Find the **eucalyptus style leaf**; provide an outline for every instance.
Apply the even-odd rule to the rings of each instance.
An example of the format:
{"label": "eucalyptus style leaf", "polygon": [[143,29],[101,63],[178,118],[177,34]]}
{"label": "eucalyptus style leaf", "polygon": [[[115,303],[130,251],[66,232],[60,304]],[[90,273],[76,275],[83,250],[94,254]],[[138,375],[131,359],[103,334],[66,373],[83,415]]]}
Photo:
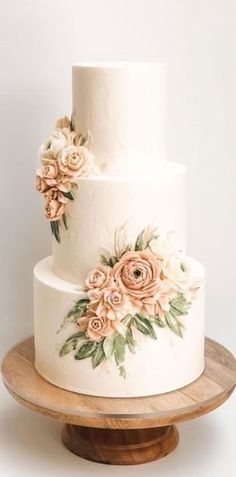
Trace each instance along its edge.
{"label": "eucalyptus style leaf", "polygon": [[84,343],[78,350],[75,354],[75,359],[79,360],[84,359],[92,355],[93,353],[96,349],[96,342],[94,341],[87,341],[87,343]]}
{"label": "eucalyptus style leaf", "polygon": [[66,215],[65,212],[62,216],[62,219],[66,230],[68,230],[68,228]]}
{"label": "eucalyptus style leaf", "polygon": [[136,314],[134,318],[134,324],[139,331],[146,335],[149,335],[155,339],[157,338],[155,331],[150,321],[144,316],[140,314]]}
{"label": "eucalyptus style leaf", "polygon": [[177,335],[181,337],[183,337],[181,328],[181,324],[180,324],[175,316],[170,312],[166,312],[165,315],[165,317],[167,324],[171,330],[172,331]]}
{"label": "eucalyptus style leaf", "polygon": [[116,334],[115,343],[114,355],[115,359],[116,365],[119,366],[124,362],[125,356],[125,351],[126,341],[124,337],[120,334]]}
{"label": "eucalyptus style leaf", "polygon": [[136,342],[133,337],[132,328],[130,327],[128,327],[126,333],[125,339],[129,349],[132,353],[135,353]]}
{"label": "eucalyptus style leaf", "polygon": [[70,192],[62,192],[63,195],[67,198],[71,200],[74,200],[73,194],[69,191]]}
{"label": "eucalyptus style leaf", "polygon": [[129,326],[131,323],[133,316],[130,314],[128,314],[121,320],[122,322],[125,326]]}
{"label": "eucalyptus style leaf", "polygon": [[72,321],[72,322],[82,316],[82,314],[86,312],[87,308],[87,306],[90,300],[86,298],[85,298],[77,301],[73,307],[68,313],[67,317],[70,318],[70,317],[74,317],[74,319],[70,321]]}
{"label": "eucalyptus style leaf", "polygon": [[142,230],[138,236],[135,243],[135,251],[140,251],[148,248],[150,244],[151,241],[158,238],[157,229],[152,227],[147,227],[147,228]]}
{"label": "eucalyptus style leaf", "polygon": [[121,376],[125,378],[126,378],[126,370],[124,366],[123,365],[119,366],[120,377]]}
{"label": "eucalyptus style leaf", "polygon": [[155,324],[162,328],[165,327],[165,324],[163,320],[157,315],[156,316],[155,314],[154,319]]}
{"label": "eucalyptus style leaf", "polygon": [[180,295],[180,296],[172,300],[171,299],[170,305],[171,309],[176,316],[186,315],[191,304],[182,296],[184,295]]}
{"label": "eucalyptus style leaf", "polygon": [[62,347],[59,353],[60,356],[63,356],[67,354],[76,349],[80,339],[85,337],[85,333],[83,332],[79,332],[69,337],[71,338],[68,338]]}
{"label": "eucalyptus style leaf", "polygon": [[52,234],[55,238],[58,243],[60,243],[61,239],[60,238],[60,232],[59,227],[60,221],[58,220],[56,221],[50,221],[51,230]]}
{"label": "eucalyptus style leaf", "polygon": [[95,368],[106,358],[106,356],[104,352],[103,345],[103,341],[101,341],[97,346],[95,352],[93,352],[92,357],[92,367]]}
{"label": "eucalyptus style leaf", "polygon": [[103,348],[106,358],[109,358],[114,352],[116,344],[116,332],[114,332],[110,335],[109,335],[104,339],[103,344]]}
{"label": "eucalyptus style leaf", "polygon": [[90,300],[85,298],[85,299],[78,300],[73,307],[68,313],[64,319],[63,323],[62,324],[57,332],[58,333],[68,325],[68,324],[73,323],[79,319],[79,318],[85,314],[89,301]]}

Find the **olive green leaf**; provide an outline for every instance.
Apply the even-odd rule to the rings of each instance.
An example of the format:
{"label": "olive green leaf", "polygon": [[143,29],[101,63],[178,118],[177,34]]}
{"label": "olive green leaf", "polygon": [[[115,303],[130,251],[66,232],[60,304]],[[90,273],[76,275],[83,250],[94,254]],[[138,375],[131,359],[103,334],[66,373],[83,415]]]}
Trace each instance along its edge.
{"label": "olive green leaf", "polygon": [[85,298],[83,299],[81,299],[76,302],[73,307],[68,313],[64,319],[64,320],[57,332],[58,333],[68,325],[68,324],[73,323],[79,319],[80,317],[84,315],[87,309],[87,306],[89,302],[89,299]]}
{"label": "olive green leaf", "polygon": [[155,339],[157,338],[156,335],[155,331],[150,321],[144,316],[140,314],[136,314],[134,318],[134,324],[139,331],[146,335],[149,335]]}
{"label": "olive green leaf", "polygon": [[183,337],[181,327],[181,325],[175,316],[170,312],[166,312],[165,315],[165,317],[167,324],[171,330],[172,331],[176,334],[181,337]]}
{"label": "olive green leaf", "polygon": [[158,238],[158,236],[157,229],[153,227],[150,226],[145,229],[142,230],[138,236],[135,243],[135,251],[139,251],[148,248],[151,241]]}
{"label": "olive green leaf", "polygon": [[127,329],[125,338],[129,349],[132,353],[135,353],[136,342],[133,337],[132,327],[131,329],[130,325]]}
{"label": "olive green leaf", "polygon": [[103,341],[102,341],[98,343],[96,348],[92,355],[92,367],[95,368],[106,358],[106,356],[104,352],[103,345]]}
{"label": "olive green leaf", "polygon": [[59,353],[59,356],[63,356],[67,354],[76,349],[80,340],[81,339],[85,337],[85,333],[83,332],[77,332],[66,340]]}
{"label": "olive green leaf", "polygon": [[175,316],[179,316],[186,315],[188,312],[189,308],[191,305],[191,303],[186,300],[183,295],[180,295],[180,296],[172,300],[171,299],[170,305],[171,311]]}
{"label": "olive green leaf", "polygon": [[113,333],[105,338],[103,342],[103,348],[106,358],[109,358],[114,352],[116,344],[116,332],[113,332]]}
{"label": "olive green leaf", "polygon": [[126,370],[124,366],[123,365],[119,366],[120,377],[121,376],[125,378],[126,378]]}
{"label": "olive green leaf", "polygon": [[66,215],[65,212],[62,216],[62,219],[66,230],[68,230],[68,228]]}
{"label": "olive green leaf", "polygon": [[59,228],[60,222],[59,220],[55,221],[50,221],[51,230],[52,234],[55,238],[58,243],[60,243],[61,239],[60,238],[60,232]]}
{"label": "olive green leaf", "polygon": [[87,341],[87,343],[83,344],[74,355],[75,359],[79,360],[84,359],[92,355],[96,348],[96,342],[94,341]]}
{"label": "olive green leaf", "polygon": [[74,200],[73,194],[69,191],[70,192],[62,192],[63,195],[67,198],[71,200]]}
{"label": "olive green leaf", "polygon": [[121,321],[123,325],[124,324],[125,326],[129,326],[131,323],[133,316],[131,314],[127,314]]}
{"label": "olive green leaf", "polygon": [[115,343],[114,355],[115,359],[116,365],[119,366],[124,362],[125,354],[125,349],[126,341],[124,337],[120,334],[116,334]]}

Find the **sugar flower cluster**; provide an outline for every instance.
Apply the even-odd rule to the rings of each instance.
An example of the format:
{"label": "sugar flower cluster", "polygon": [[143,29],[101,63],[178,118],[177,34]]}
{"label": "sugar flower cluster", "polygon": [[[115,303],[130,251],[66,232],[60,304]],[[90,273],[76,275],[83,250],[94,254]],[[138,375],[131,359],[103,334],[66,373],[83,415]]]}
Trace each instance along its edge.
{"label": "sugar flower cluster", "polygon": [[68,201],[73,199],[73,193],[77,185],[75,180],[82,176],[87,176],[92,173],[94,166],[94,158],[87,146],[88,139],[81,134],[76,134],[71,121],[67,116],[58,120],[55,127],[47,141],[40,147],[40,156],[41,166],[36,173],[36,189],[45,197],[45,217],[50,221],[52,232],[58,242],[60,242],[60,228],[61,222],[61,218],[66,229],[67,227],[67,219],[66,214]]}
{"label": "sugar flower cluster", "polygon": [[182,317],[187,314],[198,289],[199,285],[184,254],[172,247],[170,235],[162,237],[156,228],[146,227],[138,236],[134,243],[128,243],[123,227],[115,233],[114,252],[105,251],[101,256],[101,263],[88,274],[85,283],[86,298],[79,300],[68,314],[62,326],[64,327],[68,322],[73,322],[77,328],[77,332],[67,339],[60,352],[61,356],[76,349],[75,358],[82,359],[91,356],[93,368],[113,355],[122,375],[125,376],[124,360],[126,345],[131,352],[135,352],[136,342],[140,333],[156,339],[157,328],[167,327],[179,337],[183,337],[184,324]]}

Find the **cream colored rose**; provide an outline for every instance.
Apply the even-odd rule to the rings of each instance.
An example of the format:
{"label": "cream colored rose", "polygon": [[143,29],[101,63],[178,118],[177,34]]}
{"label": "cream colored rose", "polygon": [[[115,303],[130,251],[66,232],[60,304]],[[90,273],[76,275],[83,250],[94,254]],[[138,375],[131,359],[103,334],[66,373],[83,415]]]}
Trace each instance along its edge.
{"label": "cream colored rose", "polygon": [[42,164],[50,164],[55,161],[62,150],[74,144],[75,133],[68,128],[64,128],[62,129],[58,128],[53,131],[51,135],[45,144],[41,146],[40,151],[40,156]]}
{"label": "cream colored rose", "polygon": [[69,146],[62,150],[58,157],[58,162],[59,170],[61,173],[75,178],[81,176],[85,176],[89,174],[91,170],[93,162],[93,157],[86,147],[82,146]]}
{"label": "cream colored rose", "polygon": [[128,314],[128,310],[127,305],[128,305],[127,298],[126,294],[119,288],[114,284],[106,288],[90,290],[88,294],[90,301],[88,309],[93,311],[97,316],[102,317],[106,317],[110,320],[120,319]]}
{"label": "cream colored rose", "polygon": [[87,289],[91,289],[98,288],[100,289],[107,286],[111,278],[111,268],[107,266],[99,265],[98,267],[89,272],[89,273],[85,282]]}
{"label": "cream colored rose", "polygon": [[45,209],[45,217],[51,221],[56,221],[60,219],[64,213],[65,211],[65,204],[60,202],[57,200],[46,200]]}
{"label": "cream colored rose", "polygon": [[112,274],[117,284],[122,290],[128,294],[133,303],[139,306],[143,298],[153,296],[157,290],[161,271],[161,263],[155,255],[149,250],[144,251],[128,252],[124,254],[118,263],[116,263],[112,270]]}
{"label": "cream colored rose", "polygon": [[43,178],[38,174],[36,174],[36,182],[35,187],[36,185],[36,190],[41,193],[45,193],[49,188],[49,187]]}
{"label": "cream colored rose", "polygon": [[93,316],[85,316],[80,318],[77,322],[78,325],[81,331],[86,331],[86,332],[88,336],[91,340],[98,341],[102,338],[110,334],[114,331],[114,329],[111,325],[111,324],[110,320],[105,317],[99,317],[95,315],[91,315]]}

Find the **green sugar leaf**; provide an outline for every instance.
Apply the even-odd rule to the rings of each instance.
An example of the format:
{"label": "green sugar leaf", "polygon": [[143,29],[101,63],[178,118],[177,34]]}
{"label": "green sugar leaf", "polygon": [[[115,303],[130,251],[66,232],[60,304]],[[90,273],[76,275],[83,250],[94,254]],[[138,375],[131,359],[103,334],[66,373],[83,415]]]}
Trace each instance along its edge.
{"label": "green sugar leaf", "polygon": [[125,349],[126,341],[124,337],[120,334],[117,334],[115,340],[115,345],[114,354],[116,365],[119,366],[124,362],[125,356]]}
{"label": "green sugar leaf", "polygon": [[71,192],[70,191],[68,192],[62,192],[63,195],[67,198],[71,200],[74,200],[74,198]]}
{"label": "green sugar leaf", "polygon": [[95,368],[106,358],[106,356],[104,352],[103,345],[103,341],[101,341],[97,346],[95,351],[92,355],[92,367]]}
{"label": "green sugar leaf", "polygon": [[79,348],[74,357],[78,360],[84,359],[92,355],[93,353],[96,349],[96,342],[94,341],[86,341],[88,342],[84,344]]}
{"label": "green sugar leaf", "polygon": [[167,324],[171,330],[173,332],[177,335],[181,337],[183,337],[181,328],[181,324],[180,324],[175,316],[170,312],[166,312],[165,315],[165,317]]}
{"label": "green sugar leaf", "polygon": [[62,347],[59,353],[59,356],[63,356],[67,354],[76,349],[79,343],[80,339],[82,339],[85,337],[85,333],[83,332],[79,332],[75,334],[68,338]]}
{"label": "green sugar leaf", "polygon": [[155,331],[150,321],[144,316],[140,314],[136,314],[134,318],[134,324],[139,331],[146,335],[148,335],[155,339],[157,338]]}
{"label": "green sugar leaf", "polygon": [[103,348],[106,358],[108,358],[114,353],[116,340],[116,332],[113,333],[105,338],[103,342]]}

